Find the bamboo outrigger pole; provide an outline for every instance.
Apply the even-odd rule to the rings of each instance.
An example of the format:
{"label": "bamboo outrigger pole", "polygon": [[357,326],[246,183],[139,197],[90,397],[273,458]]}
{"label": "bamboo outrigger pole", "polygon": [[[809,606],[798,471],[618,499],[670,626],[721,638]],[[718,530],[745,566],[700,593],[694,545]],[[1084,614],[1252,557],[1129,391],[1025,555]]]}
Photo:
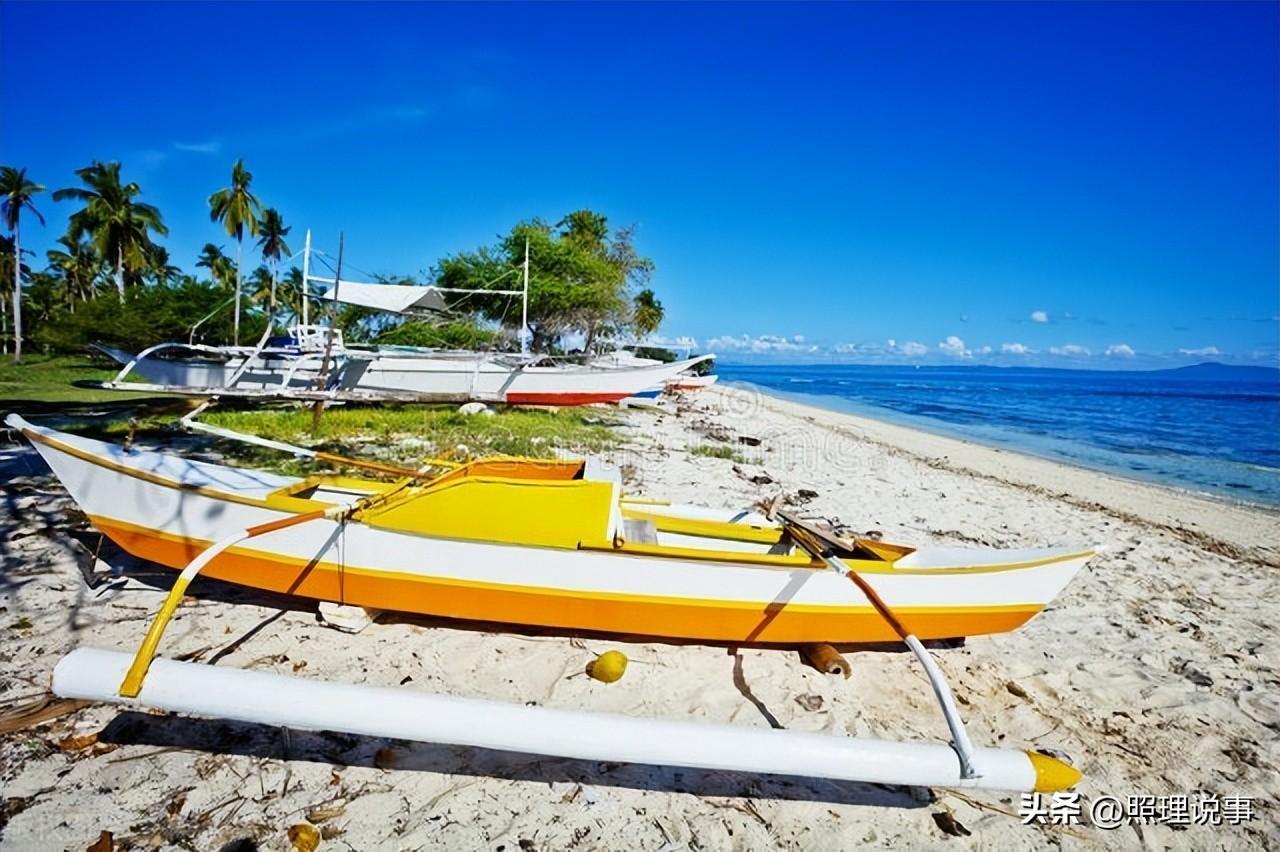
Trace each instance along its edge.
{"label": "bamboo outrigger pole", "polygon": [[975,763],[975,750],[955,703],[950,687],[934,659],[920,641],[905,625],[868,582],[836,555],[834,548],[805,524],[779,510],[776,514],[787,532],[800,547],[855,584],[877,612],[910,649],[923,667],[938,701],[952,737],[952,746],[960,761],[960,777],[969,781],[983,777]]}
{"label": "bamboo outrigger pole", "polygon": [[178,424],[187,429],[204,432],[213,436],[287,453],[292,455],[400,477],[407,477],[419,480],[429,480],[436,477],[425,472],[426,467],[439,467],[450,469],[461,467],[462,463],[450,460],[437,458],[424,458],[422,468],[416,470],[395,465],[353,458],[241,433],[199,422],[195,419],[213,404],[215,400],[208,400],[180,419]]}
{"label": "bamboo outrigger pole", "polygon": [[136,654],[119,688],[121,697],[133,698],[138,696],[163,634],[190,584],[211,561],[230,548],[252,538],[318,520],[330,520],[345,521],[357,513],[383,502],[402,491],[416,480],[406,477],[388,490],[325,509],[302,513],[248,527],[214,543],[199,553],[182,571],[167,595]]}

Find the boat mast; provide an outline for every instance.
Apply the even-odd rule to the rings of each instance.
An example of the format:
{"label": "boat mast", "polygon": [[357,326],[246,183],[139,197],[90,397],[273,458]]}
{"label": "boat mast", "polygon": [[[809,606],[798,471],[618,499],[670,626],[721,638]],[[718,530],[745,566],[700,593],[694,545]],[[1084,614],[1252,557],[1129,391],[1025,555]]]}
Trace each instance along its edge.
{"label": "boat mast", "polygon": [[528,308],[529,278],[529,241],[526,237],[525,252],[523,267],[522,319],[520,334],[522,354],[527,354],[529,349]]}
{"label": "boat mast", "polygon": [[308,325],[308,300],[307,298],[309,286],[309,259],[311,248],[311,232],[308,228],[306,232],[303,259],[302,282],[301,292],[300,296],[301,300],[301,323],[304,328]]}

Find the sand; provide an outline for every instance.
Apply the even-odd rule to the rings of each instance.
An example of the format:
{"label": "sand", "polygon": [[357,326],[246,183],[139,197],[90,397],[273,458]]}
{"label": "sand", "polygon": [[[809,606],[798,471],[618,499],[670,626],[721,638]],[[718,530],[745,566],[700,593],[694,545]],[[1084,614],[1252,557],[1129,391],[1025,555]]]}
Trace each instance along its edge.
{"label": "sand", "polygon": [[[1254,797],[1255,819],[1235,826],[1027,827],[1019,820],[1017,796],[622,766],[307,733],[91,707],[0,739],[4,849],[84,849],[105,830],[134,847],[288,849],[287,828],[309,817],[334,849],[528,849],[1009,848],[1263,848],[1279,834],[1280,695],[1274,601],[1280,598],[1280,516],[734,389],[713,389],[663,413],[624,412],[626,444],[609,458],[624,468],[631,491],[720,507],[740,507],[783,493],[805,509],[902,542],[1010,546],[1100,544],[1107,548],[1046,612],[1017,632],[938,651],[976,743],[1050,749],[1083,770],[1082,801],[1109,795]],[[314,605],[200,580],[168,631],[163,652],[227,666],[563,707],[852,735],[946,739],[923,674],[908,654],[878,649],[850,652],[851,679],[819,674],[790,652],[508,633],[423,619],[393,618],[350,636],[317,624]],[[69,498],[24,449],[7,450],[0,577],[0,702],[8,706],[42,694],[57,657],[79,644],[132,650],[174,575],[103,546],[92,531],[71,529]],[[632,660],[623,680],[604,686],[581,673],[595,653],[620,649]],[[735,448],[740,460],[691,455],[699,444]]]}

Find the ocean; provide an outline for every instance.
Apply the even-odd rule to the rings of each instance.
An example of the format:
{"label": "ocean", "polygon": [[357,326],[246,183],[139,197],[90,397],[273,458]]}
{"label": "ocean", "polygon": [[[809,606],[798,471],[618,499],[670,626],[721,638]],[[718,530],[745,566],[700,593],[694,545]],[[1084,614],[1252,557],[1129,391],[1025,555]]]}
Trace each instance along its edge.
{"label": "ocean", "polygon": [[1150,372],[1119,372],[1022,368],[723,364],[716,367],[724,382],[756,386],[771,394],[833,410],[854,413],[1143,480],[1238,501],[1280,506],[1280,371],[1210,365]]}

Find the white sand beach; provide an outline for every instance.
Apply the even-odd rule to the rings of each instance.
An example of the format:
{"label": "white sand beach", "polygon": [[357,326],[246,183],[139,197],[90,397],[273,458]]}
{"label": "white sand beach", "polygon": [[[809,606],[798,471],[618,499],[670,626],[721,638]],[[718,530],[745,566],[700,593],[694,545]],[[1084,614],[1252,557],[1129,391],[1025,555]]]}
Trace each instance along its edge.
{"label": "white sand beach", "polygon": [[[1274,601],[1280,599],[1280,516],[728,387],[686,398],[677,410],[624,412],[626,444],[608,459],[622,466],[631,492],[718,507],[744,507],[782,493],[808,511],[905,543],[1004,546],[1102,545],[1105,549],[1050,608],[1014,634],[977,638],[937,652],[976,744],[1047,749],[1082,769],[1081,800],[1130,795],[1253,798],[1254,819],[1231,826],[1025,826],[1015,796],[583,762],[275,729],[94,706],[0,737],[4,849],[84,849],[106,831],[133,849],[289,849],[288,827],[308,819],[322,830],[324,849],[673,850],[899,848],[1268,848],[1280,831],[1280,655]],[[390,616],[353,636],[317,624],[314,604],[199,579],[167,632],[163,655],[315,678],[644,716],[899,739],[945,739],[948,733],[917,663],[897,649],[850,649],[851,678],[819,674],[789,650],[620,642]],[[56,659],[80,644],[132,651],[174,577],[173,572],[124,557],[90,530],[70,530],[71,502],[51,475],[37,471],[5,482],[0,516],[5,532],[0,587],[0,700],[8,706],[43,694]],[[596,653],[621,649],[632,661],[624,679],[606,686],[582,673]],[[689,454],[703,444],[734,448],[740,460]],[[15,446],[5,451],[34,463],[34,454]]]}

